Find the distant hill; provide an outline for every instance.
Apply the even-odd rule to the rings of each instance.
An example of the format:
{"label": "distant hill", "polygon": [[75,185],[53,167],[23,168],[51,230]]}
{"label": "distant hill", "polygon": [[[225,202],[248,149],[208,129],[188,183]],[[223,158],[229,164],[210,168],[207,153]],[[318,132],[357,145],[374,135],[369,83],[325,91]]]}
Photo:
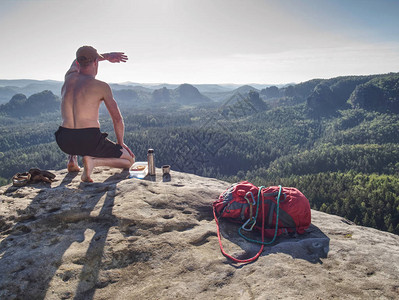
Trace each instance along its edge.
{"label": "distant hill", "polygon": [[8,86],[0,86],[0,104],[8,102],[14,95],[19,93],[19,89],[18,87]]}
{"label": "distant hill", "polygon": [[395,113],[399,113],[399,74],[391,74],[386,76],[374,78],[367,82],[356,86],[356,87],[350,95],[349,102],[353,107],[358,108],[362,108],[368,110],[374,110],[383,112],[387,111]]}
{"label": "distant hill", "polygon": [[148,90],[140,89],[139,87],[130,89],[127,89],[113,90],[113,95],[115,99],[120,107],[121,108],[131,108],[144,106],[148,106],[148,104],[151,98],[151,90],[147,91]]}
{"label": "distant hill", "polygon": [[[159,92],[158,90],[165,89],[169,90],[172,102],[180,103],[185,105],[190,104],[210,102],[210,100],[221,102],[225,101],[238,92],[243,95],[247,95],[250,90],[260,91],[259,87],[270,86],[257,84],[256,87],[247,85],[229,84],[187,84],[190,86],[163,83],[145,84],[129,82],[123,83],[109,83],[116,99],[122,103],[120,105],[130,107],[144,105],[152,99],[157,99]],[[23,79],[19,80],[0,80],[0,104],[7,103],[15,94],[23,94],[28,97],[34,94],[47,90],[51,91],[55,95],[60,96],[61,89],[63,82],[50,80],[38,80]],[[154,91],[157,91],[154,98],[152,95]]]}
{"label": "distant hill", "polygon": [[22,117],[39,115],[43,113],[55,112],[60,110],[60,98],[52,93],[51,91],[46,90],[39,93],[31,95],[28,99],[24,94],[15,94],[12,98],[8,103],[0,105],[0,115],[5,115],[15,117]]}
{"label": "distant hill", "polygon": [[[146,85],[146,87],[136,86],[125,86],[125,89],[132,89],[136,91],[140,91],[142,100],[141,104],[145,103],[148,99],[148,95],[151,94],[149,98],[154,102],[167,103],[165,102],[176,103],[183,105],[188,105],[203,104],[215,102],[221,102],[228,101],[233,96],[238,93],[247,98],[249,91],[255,91],[259,92],[259,90],[251,86],[246,85],[237,87],[233,90],[222,85],[205,84],[195,85],[184,83],[186,84],[176,85],[161,84],[157,86],[150,86]],[[157,89],[151,90],[149,89],[155,87]],[[113,89],[115,85],[110,85]],[[114,89],[114,94],[118,94]],[[121,84],[118,88],[122,86]],[[117,96],[115,96],[116,100]]]}
{"label": "distant hill", "polygon": [[[230,102],[234,98],[248,98],[251,91],[258,92],[261,100],[266,101],[270,108],[282,105],[294,105],[305,102],[309,112],[315,116],[330,114],[340,109],[351,107],[363,108],[368,110],[387,111],[399,113],[399,73],[392,73],[363,76],[343,76],[327,79],[314,79],[297,84],[271,86],[258,84],[250,85],[222,84],[184,84],[180,85],[163,83],[159,84],[144,84],[129,82],[118,84],[114,83],[110,84],[115,98],[122,108],[132,108],[153,106],[154,103],[173,103],[177,105],[193,105],[217,102],[223,103]],[[54,95],[59,96],[62,82],[49,80],[42,81],[22,79],[23,80],[0,80],[0,104],[8,102],[15,94],[23,94],[28,97],[44,90],[51,91]]]}
{"label": "distant hill", "polygon": [[9,101],[13,95],[21,93],[28,97],[34,94],[39,93],[45,90],[49,90],[55,95],[60,96],[61,88],[63,83],[59,81],[47,80],[40,81],[36,80],[20,79],[22,80],[0,80],[0,104],[5,103]]}
{"label": "distant hill", "polygon": [[154,90],[152,89],[144,86],[138,85],[128,85],[111,83],[110,86],[113,91],[126,90],[133,90],[139,92],[143,92],[150,93]]}
{"label": "distant hill", "polygon": [[[153,107],[154,104],[167,104],[165,103],[180,105],[193,105],[210,103],[213,101],[200,93],[193,85],[187,84],[182,84],[173,89],[169,89],[166,87],[161,87],[158,89],[153,90],[137,86],[126,86],[125,89],[113,89],[113,94],[119,105],[122,109],[137,107],[145,108],[146,107]],[[114,85],[110,86],[114,88]]]}
{"label": "distant hill", "polygon": [[249,92],[254,91],[259,92],[259,90],[254,87],[248,85],[238,86],[234,85],[228,85],[235,88],[228,91],[226,91],[220,92],[222,91],[216,92],[204,92],[204,95],[217,102],[226,102],[226,101],[230,102],[232,98],[236,97],[241,98],[241,96],[245,96],[244,97],[248,96]]}
{"label": "distant hill", "polygon": [[200,93],[197,88],[189,84],[183,84],[173,90],[172,96],[174,100],[175,101],[180,104],[187,105],[189,105],[197,103],[205,103],[213,101]]}
{"label": "distant hill", "polygon": [[338,110],[352,107],[385,112],[399,113],[399,73],[391,73],[387,74],[382,74],[362,76],[344,76],[327,79],[315,79],[301,83],[280,88],[273,86],[260,90],[260,95],[264,100],[273,105],[290,104],[294,105],[300,103],[305,103],[310,113],[316,116],[331,114]]}
{"label": "distant hill", "polygon": [[192,85],[194,86],[202,93],[211,93],[224,92],[228,92],[232,90],[232,88],[231,87],[227,87],[223,85],[213,84],[196,84]]}
{"label": "distant hill", "polygon": [[152,99],[153,101],[158,103],[169,102],[171,101],[171,90],[166,88],[167,87],[162,87],[162,88],[154,90],[152,94]]}
{"label": "distant hill", "polygon": [[[171,102],[182,105],[192,105],[213,102],[210,98],[203,95],[199,92],[197,88],[190,84],[174,85],[160,84],[162,85],[145,86],[125,84],[116,84],[114,83],[109,85],[113,92],[114,96],[121,108],[145,107],[152,106],[154,101],[167,102]],[[13,107],[15,99],[11,101],[14,95],[18,95],[16,99],[21,99],[21,94],[27,98],[35,94],[45,91],[49,91],[55,96],[60,97],[61,88],[63,83],[58,81],[16,80],[0,80],[0,104],[8,104],[0,110],[5,113],[15,114]],[[211,84],[206,88],[212,89]],[[167,87],[174,87],[170,89]]]}
{"label": "distant hill", "polygon": [[238,93],[245,94],[249,93],[251,91],[255,91],[259,92],[259,90],[249,85],[244,85],[237,88],[238,89],[233,90],[234,93]]}

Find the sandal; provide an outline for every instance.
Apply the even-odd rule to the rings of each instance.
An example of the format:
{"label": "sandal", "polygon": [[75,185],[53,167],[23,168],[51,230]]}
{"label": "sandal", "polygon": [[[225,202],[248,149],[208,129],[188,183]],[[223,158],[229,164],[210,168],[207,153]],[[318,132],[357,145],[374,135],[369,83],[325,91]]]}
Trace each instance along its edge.
{"label": "sandal", "polygon": [[50,183],[53,182],[56,175],[48,171],[42,170],[35,168],[33,168],[29,170],[29,174],[31,175],[30,181],[35,182],[42,181]]}
{"label": "sandal", "polygon": [[28,171],[30,172],[19,173],[15,174],[12,178],[13,186],[15,186],[19,187],[24,186],[28,183],[32,182],[34,183],[42,181],[44,182],[51,183],[53,182],[56,175],[48,171],[42,170],[35,168],[33,168]]}
{"label": "sandal", "polygon": [[13,185],[18,187],[26,185],[30,180],[31,178],[31,174],[27,172],[23,172],[25,173],[18,173],[14,175],[12,179]]}

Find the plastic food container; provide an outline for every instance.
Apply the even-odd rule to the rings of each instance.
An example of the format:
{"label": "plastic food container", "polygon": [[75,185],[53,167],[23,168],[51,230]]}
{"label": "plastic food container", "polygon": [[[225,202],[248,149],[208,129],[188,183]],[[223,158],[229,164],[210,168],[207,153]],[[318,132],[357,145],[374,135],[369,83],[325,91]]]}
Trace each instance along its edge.
{"label": "plastic food container", "polygon": [[129,174],[130,172],[129,178],[137,178],[142,179],[146,177],[148,173],[148,162],[144,161],[146,162],[135,162],[130,169]]}

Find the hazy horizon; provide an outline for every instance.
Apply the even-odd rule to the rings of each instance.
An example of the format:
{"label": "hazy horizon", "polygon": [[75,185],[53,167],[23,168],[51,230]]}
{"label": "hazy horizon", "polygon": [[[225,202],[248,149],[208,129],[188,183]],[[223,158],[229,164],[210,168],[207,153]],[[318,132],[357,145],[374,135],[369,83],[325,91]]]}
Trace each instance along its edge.
{"label": "hazy horizon", "polygon": [[60,82],[74,58],[77,48],[86,44],[96,47],[100,53],[123,50],[129,57],[128,63],[122,64],[100,63],[98,79],[115,83],[127,82],[180,84],[186,82],[192,84],[259,84],[276,85],[302,82],[316,78],[325,79],[339,76],[381,74],[399,71],[399,1],[389,0],[289,0],[272,1],[268,0],[241,1],[237,0],[166,0],[158,1],[120,0],[100,2],[93,0],[70,1],[54,0],[21,1],[3,0],[0,4],[0,29],[3,45],[0,49],[0,78],[11,79],[55,80]]}
{"label": "hazy horizon", "polygon": [[[271,86],[276,86],[280,88],[285,86],[299,84],[297,83],[281,83],[277,84],[259,83],[197,83],[183,82],[179,83],[157,82],[149,82],[145,83],[141,82],[132,82],[129,81],[125,82],[108,82],[108,84],[113,85],[139,86],[147,88],[154,88],[162,86],[178,86],[184,84],[189,84],[193,86],[197,86],[197,87],[209,85],[210,86],[218,86],[226,89],[227,90],[232,90],[246,85],[251,86],[259,90]],[[45,79],[41,80],[26,78],[10,79],[6,79],[0,78],[0,82],[3,81],[25,81],[52,82],[56,82],[62,85],[63,81],[61,80]],[[0,84],[0,86],[12,86],[10,85],[5,85]]]}
{"label": "hazy horizon", "polygon": [[[279,83],[275,84],[254,82],[242,83],[225,82],[217,83],[208,82],[202,83],[179,82],[174,83],[168,82],[136,82],[130,81],[118,82],[114,82],[110,81],[107,83],[112,84],[128,85],[132,84],[149,85],[147,86],[154,85],[180,85],[184,84],[199,85],[240,85],[274,85],[281,86],[279,85],[297,84],[301,82],[293,82]],[[37,81],[42,82],[49,81],[53,81],[61,83],[63,82],[63,80],[47,79],[22,78],[0,78],[0,81],[25,81],[23,80],[32,81]],[[369,75],[373,75],[375,74],[371,74]],[[321,79],[323,78],[319,78],[317,79]],[[317,78],[312,78],[315,79]]]}

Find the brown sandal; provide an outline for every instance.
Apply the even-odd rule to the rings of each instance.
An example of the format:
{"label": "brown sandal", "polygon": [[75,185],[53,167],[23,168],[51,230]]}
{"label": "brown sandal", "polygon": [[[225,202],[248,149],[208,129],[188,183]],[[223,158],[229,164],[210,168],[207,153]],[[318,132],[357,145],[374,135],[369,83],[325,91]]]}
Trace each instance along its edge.
{"label": "brown sandal", "polygon": [[29,172],[25,172],[23,173],[18,173],[14,175],[12,179],[13,185],[18,187],[26,185],[30,180],[31,179],[31,175]]}
{"label": "brown sandal", "polygon": [[15,174],[12,179],[13,185],[19,187],[24,186],[28,183],[32,182],[34,183],[42,181],[45,182],[50,183],[56,180],[54,179],[56,175],[48,171],[42,170],[35,168],[33,168],[28,171],[30,172],[19,173]]}
{"label": "brown sandal", "polygon": [[29,170],[31,177],[30,181],[35,182],[42,181],[50,183],[53,182],[56,175],[48,171],[42,170],[35,168]]}

